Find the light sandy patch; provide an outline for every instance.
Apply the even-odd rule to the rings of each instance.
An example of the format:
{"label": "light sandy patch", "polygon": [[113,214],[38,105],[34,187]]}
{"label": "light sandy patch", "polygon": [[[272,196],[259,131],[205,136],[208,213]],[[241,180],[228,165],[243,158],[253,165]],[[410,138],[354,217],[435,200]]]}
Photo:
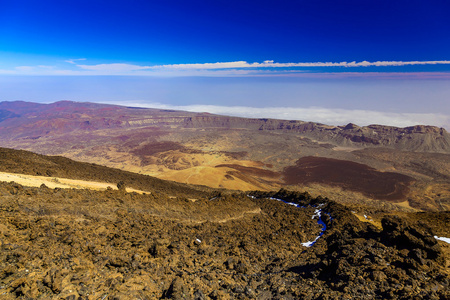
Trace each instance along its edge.
{"label": "light sandy patch", "polygon": [[359,149],[358,148],[350,147],[342,147],[339,146],[332,148],[332,150],[336,151],[340,151],[349,152]]}
{"label": "light sandy patch", "polygon": [[366,222],[371,224],[375,226],[380,229],[382,229],[381,221],[373,219],[371,216],[360,214],[355,212],[351,212],[362,222]]}
{"label": "light sandy patch", "polygon": [[231,217],[223,219],[216,221],[216,222],[220,223],[224,223],[229,221],[236,220],[244,218],[246,214],[257,214],[261,213],[261,208],[256,208],[256,209],[249,211],[245,211],[241,214],[237,216],[233,217]]}
{"label": "light sandy patch", "polygon": [[201,184],[209,186],[215,188],[222,188],[238,190],[250,190],[261,189],[261,187],[244,181],[238,178],[233,176],[232,180],[228,179],[225,175],[227,175],[227,171],[234,170],[229,168],[219,168],[203,166],[199,166],[183,170],[172,170],[159,174],[158,178],[167,180],[171,180],[183,183],[192,184]]}
{"label": "light sandy patch", "polygon": [[[411,207],[408,200],[401,202],[394,203],[397,205],[401,207],[412,209],[415,209]],[[415,210],[417,210],[416,208]]]}
{"label": "light sandy patch", "polygon": [[[83,189],[102,190],[106,190],[108,187],[117,190],[117,186],[113,184],[104,182],[100,182],[88,181],[54,177],[37,176],[21,174],[12,173],[0,172],[0,181],[4,181],[9,182],[13,181],[24,186],[35,187],[39,187],[43,184],[52,189],[57,188],[68,188]],[[127,188],[127,192],[131,192],[144,193],[145,191],[138,190],[130,188]]]}

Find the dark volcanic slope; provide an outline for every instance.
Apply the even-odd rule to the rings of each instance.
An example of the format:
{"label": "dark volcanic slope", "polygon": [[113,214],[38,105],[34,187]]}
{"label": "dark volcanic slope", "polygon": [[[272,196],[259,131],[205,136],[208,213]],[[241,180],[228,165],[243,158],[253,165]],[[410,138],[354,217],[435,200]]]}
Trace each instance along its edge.
{"label": "dark volcanic slope", "polygon": [[[347,208],[328,200],[297,193],[253,193],[251,198],[244,194],[219,196],[210,201],[205,199],[192,202],[182,198],[170,199],[157,193],[142,195],[117,191],[101,191],[37,188],[28,188],[12,183],[0,183],[0,291],[2,299],[259,299],[444,299],[450,298],[449,277],[445,267],[445,257],[442,248],[425,227],[394,217],[384,217],[382,230],[358,221]],[[313,216],[319,204],[327,229],[312,247],[304,247],[302,243],[313,240],[323,228]],[[298,203],[304,208],[298,208],[268,198],[272,197]]]}
{"label": "dark volcanic slope", "polygon": [[296,166],[286,167],[283,173],[285,182],[292,185],[298,184],[317,183],[321,183],[338,186],[347,189],[360,192],[367,195],[378,199],[393,200],[403,199],[408,191],[408,186],[414,179],[402,174],[390,172],[380,172],[363,164],[342,160],[332,159],[320,157],[303,157],[297,161]]}
{"label": "dark volcanic slope", "polygon": [[122,182],[127,186],[146,191],[155,191],[175,195],[196,196],[203,192],[213,190],[206,187],[195,186],[157,179],[153,177],[106,167],[94,164],[85,163],[74,161],[70,159],[58,156],[46,156],[26,151],[0,148],[0,171],[23,174],[86,180],[107,182],[115,184]]}

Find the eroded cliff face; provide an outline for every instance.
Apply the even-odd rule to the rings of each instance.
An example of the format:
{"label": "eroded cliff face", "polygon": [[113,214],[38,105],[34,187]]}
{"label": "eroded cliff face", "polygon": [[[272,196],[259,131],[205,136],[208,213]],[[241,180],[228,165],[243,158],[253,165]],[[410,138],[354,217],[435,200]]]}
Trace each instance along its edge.
{"label": "eroded cliff face", "polygon": [[341,137],[355,143],[359,143],[365,146],[370,146],[370,145],[387,147],[401,150],[423,152],[428,152],[449,153],[450,149],[450,135],[445,129],[432,126],[419,125],[402,128],[378,125],[372,125],[361,127],[350,124],[344,127],[337,127],[340,129],[338,133]]}
{"label": "eroded cliff face", "polygon": [[185,119],[185,126],[188,128],[230,128],[228,129],[239,128],[253,130],[291,130],[297,132],[305,132],[313,130],[318,126],[326,126],[317,123],[298,121],[294,121],[270,119],[258,119],[234,117],[214,115],[204,115],[191,117]]}
{"label": "eroded cliff face", "polygon": [[351,123],[344,126],[332,126],[310,122],[268,119],[254,119],[220,116],[198,116],[186,118],[184,126],[187,128],[221,128],[232,129],[239,128],[251,130],[272,131],[293,132],[323,142],[328,142],[340,146],[367,147],[386,147],[409,151],[427,152],[450,153],[450,135],[445,129],[432,126],[419,125],[402,128],[389,126],[377,125],[372,125],[361,127]]}
{"label": "eroded cliff face", "polygon": [[450,135],[445,129],[432,126],[419,125],[402,128],[379,125],[372,125],[361,127],[351,123],[344,126],[331,126],[318,123],[291,120],[259,119],[233,117],[216,115],[205,113],[197,113],[151,109],[143,109],[91,103],[80,103],[68,101],[63,101],[47,105],[23,102],[0,102],[0,138],[8,140],[17,139],[36,139],[42,136],[54,134],[64,134],[81,130],[90,131],[106,130],[110,129],[119,130],[140,129],[150,126],[168,130],[185,129],[199,130],[206,129],[242,129],[246,130],[284,132],[293,133],[322,142],[326,142],[338,146],[362,148],[369,147],[387,147],[407,151],[450,153]]}

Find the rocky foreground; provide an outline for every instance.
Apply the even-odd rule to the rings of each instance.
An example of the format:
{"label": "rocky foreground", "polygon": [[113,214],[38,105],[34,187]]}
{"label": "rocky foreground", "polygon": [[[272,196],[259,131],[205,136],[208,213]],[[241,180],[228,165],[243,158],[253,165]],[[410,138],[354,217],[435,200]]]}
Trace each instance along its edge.
{"label": "rocky foreground", "polygon": [[[211,193],[196,198],[172,197],[162,192],[154,192],[144,195],[113,190],[101,191],[37,188],[24,187],[14,183],[0,183],[0,294],[3,299],[295,299],[450,299],[447,245],[433,237],[442,225],[449,224],[449,213],[431,213],[409,217],[387,216],[382,219],[382,229],[358,220],[349,209],[326,198],[314,198],[305,193],[294,193],[281,190],[276,193],[229,194]],[[297,203],[299,208],[273,199]],[[319,237],[311,247],[304,246]]]}

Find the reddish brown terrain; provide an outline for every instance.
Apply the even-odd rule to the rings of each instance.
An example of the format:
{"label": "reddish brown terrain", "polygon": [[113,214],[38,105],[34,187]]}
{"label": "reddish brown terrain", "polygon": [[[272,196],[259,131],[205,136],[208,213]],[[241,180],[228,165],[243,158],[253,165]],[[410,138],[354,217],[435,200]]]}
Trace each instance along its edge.
{"label": "reddish brown terrain", "polygon": [[[51,172],[53,177],[101,178],[109,183],[120,180],[118,186],[140,187],[146,194],[128,193],[122,188],[101,191],[23,186],[13,182],[0,184],[0,293],[3,299],[324,299],[360,298],[407,299],[445,299],[449,297],[450,245],[437,240],[434,236],[450,236],[448,225],[450,218],[449,212],[431,213],[401,213],[395,216],[389,211],[371,211],[361,206],[350,209],[329,199],[290,191],[236,193],[166,182],[143,175],[132,175],[126,172],[55,157],[48,157],[23,151],[3,150],[0,161],[3,171],[39,174]],[[371,220],[360,221],[356,216],[368,213]]]}
{"label": "reddish brown terrain", "polygon": [[[0,148],[0,171],[10,174],[47,177],[53,182],[62,182],[64,178],[107,182],[118,187],[104,189],[31,187],[13,182],[0,182],[0,294],[2,299],[369,299],[448,299],[450,295],[450,244],[435,237],[449,237],[450,212],[411,212],[353,203],[346,206],[324,197],[282,189],[276,192],[253,191],[239,192],[167,181],[144,175],[88,163],[77,162],[60,156],[46,156],[29,152]],[[383,173],[355,163],[309,157],[299,160],[300,173],[315,167],[350,166],[349,171],[365,174]],[[260,163],[252,167],[231,163],[216,167],[253,176],[268,166]],[[161,143],[158,151],[163,151],[175,144]],[[272,171],[262,174],[268,178],[275,176]],[[127,192],[127,188],[134,188],[143,193]],[[392,177],[401,181],[404,177]]]}
{"label": "reddish brown terrain", "polygon": [[[60,155],[81,161],[98,164],[183,183],[237,190],[277,190],[282,187],[294,190],[306,190],[315,195],[324,195],[350,203],[387,207],[398,210],[448,210],[450,206],[450,134],[443,129],[430,126],[416,126],[401,128],[377,125],[362,127],[352,124],[344,126],[331,126],[309,122],[266,119],[249,119],[179,111],[135,108],[100,104],[64,101],[51,104],[40,104],[24,102],[0,102],[0,146],[18,149],[24,149],[50,155]],[[310,157],[322,162],[313,173],[306,173],[302,162]],[[342,166],[344,171],[337,171]]]}
{"label": "reddish brown terrain", "polygon": [[365,165],[349,161],[332,159],[320,157],[303,157],[297,161],[296,165],[285,168],[284,173],[284,180],[288,185],[315,183],[319,183],[342,187],[345,189],[360,192],[376,199],[393,200],[401,200],[405,198],[408,192],[408,187],[414,180],[412,177],[394,172],[380,172]]}

